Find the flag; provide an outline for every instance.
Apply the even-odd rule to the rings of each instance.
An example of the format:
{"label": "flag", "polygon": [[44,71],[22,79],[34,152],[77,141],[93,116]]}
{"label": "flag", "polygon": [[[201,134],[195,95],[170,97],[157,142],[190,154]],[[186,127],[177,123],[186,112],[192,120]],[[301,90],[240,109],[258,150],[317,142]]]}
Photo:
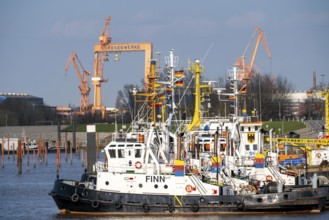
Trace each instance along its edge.
{"label": "flag", "polygon": [[228,99],[230,103],[234,104],[236,101],[236,97],[232,96],[233,97],[229,97]]}
{"label": "flag", "polygon": [[182,80],[180,81],[175,82],[175,85],[178,87],[182,87],[184,83],[183,82]]}
{"label": "flag", "polygon": [[159,102],[155,104],[156,111],[157,110],[161,110],[162,106],[162,102]]}
{"label": "flag", "polygon": [[172,88],[167,88],[166,93],[168,94],[166,95],[171,95],[172,93]]}
{"label": "flag", "polygon": [[176,78],[180,78],[184,77],[184,71],[182,70],[178,71],[175,71],[175,76]]}

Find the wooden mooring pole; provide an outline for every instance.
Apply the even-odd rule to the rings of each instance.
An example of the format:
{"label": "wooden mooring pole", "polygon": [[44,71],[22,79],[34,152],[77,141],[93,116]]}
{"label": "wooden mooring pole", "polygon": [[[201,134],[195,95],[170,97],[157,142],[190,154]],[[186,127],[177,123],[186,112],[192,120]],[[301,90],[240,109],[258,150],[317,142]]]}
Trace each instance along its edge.
{"label": "wooden mooring pole", "polygon": [[18,140],[17,152],[17,156],[18,170],[18,174],[22,174],[22,145],[21,140]]}
{"label": "wooden mooring pole", "polygon": [[89,172],[93,172],[93,167],[96,161],[96,126],[94,125],[87,125],[87,150],[86,157],[87,171]]}
{"label": "wooden mooring pole", "polygon": [[67,136],[67,132],[65,132],[65,146],[64,144],[65,150],[65,161],[67,161],[68,157],[68,151],[67,153],[68,147]]}
{"label": "wooden mooring pole", "polygon": [[60,165],[60,158],[61,160],[60,155],[60,144],[59,139],[57,139],[56,146],[56,165],[57,171],[59,169]]}
{"label": "wooden mooring pole", "polygon": [[2,168],[4,168],[4,138],[2,138],[2,143],[1,147],[2,145],[1,150],[2,154],[1,152],[2,158]]}

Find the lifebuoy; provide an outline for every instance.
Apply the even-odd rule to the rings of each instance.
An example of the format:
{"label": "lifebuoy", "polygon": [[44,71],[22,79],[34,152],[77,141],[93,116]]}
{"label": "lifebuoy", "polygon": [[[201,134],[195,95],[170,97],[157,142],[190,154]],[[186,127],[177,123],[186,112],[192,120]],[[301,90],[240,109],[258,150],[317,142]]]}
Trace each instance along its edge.
{"label": "lifebuoy", "polygon": [[188,193],[192,192],[193,188],[191,185],[186,185],[185,189],[187,193],[188,191]]}
{"label": "lifebuoy", "polygon": [[94,200],[93,202],[92,200],[92,207],[96,209],[99,207],[99,201],[98,200]]}
{"label": "lifebuoy", "polygon": [[197,203],[195,203],[191,205],[191,208],[193,212],[198,212],[199,210],[199,204]]}
{"label": "lifebuoy", "polygon": [[274,178],[270,175],[267,175],[266,178],[267,181],[272,181],[273,179]]}
{"label": "lifebuoy", "polygon": [[115,203],[114,204],[115,209],[117,209],[118,210],[122,208],[122,203],[119,201]]}
{"label": "lifebuoy", "polygon": [[72,202],[77,202],[79,199],[79,195],[76,193],[72,195],[71,198]]}
{"label": "lifebuoy", "polygon": [[169,204],[168,207],[168,211],[171,213],[175,211],[175,206],[173,204]]}
{"label": "lifebuoy", "polygon": [[135,168],[138,169],[142,168],[142,163],[138,161],[135,163]]}
{"label": "lifebuoy", "polygon": [[316,156],[317,158],[321,158],[321,153],[317,153]]}

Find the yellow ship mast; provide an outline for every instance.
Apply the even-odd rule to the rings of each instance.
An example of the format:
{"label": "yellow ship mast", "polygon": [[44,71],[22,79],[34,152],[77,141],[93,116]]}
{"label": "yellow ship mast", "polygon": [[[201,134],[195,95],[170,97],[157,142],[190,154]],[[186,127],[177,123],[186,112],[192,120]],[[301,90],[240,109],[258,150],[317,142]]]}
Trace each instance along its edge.
{"label": "yellow ship mast", "polygon": [[190,131],[194,129],[194,128],[198,128],[200,127],[201,119],[201,109],[200,111],[201,103],[200,82],[200,76],[203,71],[202,66],[201,68],[200,60],[196,59],[195,64],[193,63],[191,63],[191,71],[195,76],[195,107],[194,114],[192,122],[188,125],[188,131]]}

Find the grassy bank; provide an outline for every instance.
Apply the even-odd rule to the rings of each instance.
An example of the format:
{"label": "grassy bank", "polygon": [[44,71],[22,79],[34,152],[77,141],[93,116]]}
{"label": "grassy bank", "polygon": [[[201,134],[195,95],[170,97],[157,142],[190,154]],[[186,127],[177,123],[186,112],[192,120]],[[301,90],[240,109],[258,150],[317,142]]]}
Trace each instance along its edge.
{"label": "grassy bank", "polygon": [[[99,132],[114,132],[115,130],[115,125],[113,124],[96,124],[96,131]],[[76,126],[76,132],[86,132],[86,124],[79,124],[77,125]],[[65,132],[72,132],[72,125],[71,125],[61,131]],[[119,132],[121,128],[122,130],[122,124],[118,124],[117,127],[117,128]],[[129,128],[130,124],[125,124],[123,125],[127,127],[123,130],[127,130]]]}
{"label": "grassy bank", "polygon": [[262,127],[264,129],[269,131],[270,129],[274,128],[276,132],[277,133],[281,133],[283,129],[283,134],[290,133],[288,132],[293,131],[304,128],[306,127],[304,123],[303,122],[291,121],[272,121],[270,122],[265,122]]}

